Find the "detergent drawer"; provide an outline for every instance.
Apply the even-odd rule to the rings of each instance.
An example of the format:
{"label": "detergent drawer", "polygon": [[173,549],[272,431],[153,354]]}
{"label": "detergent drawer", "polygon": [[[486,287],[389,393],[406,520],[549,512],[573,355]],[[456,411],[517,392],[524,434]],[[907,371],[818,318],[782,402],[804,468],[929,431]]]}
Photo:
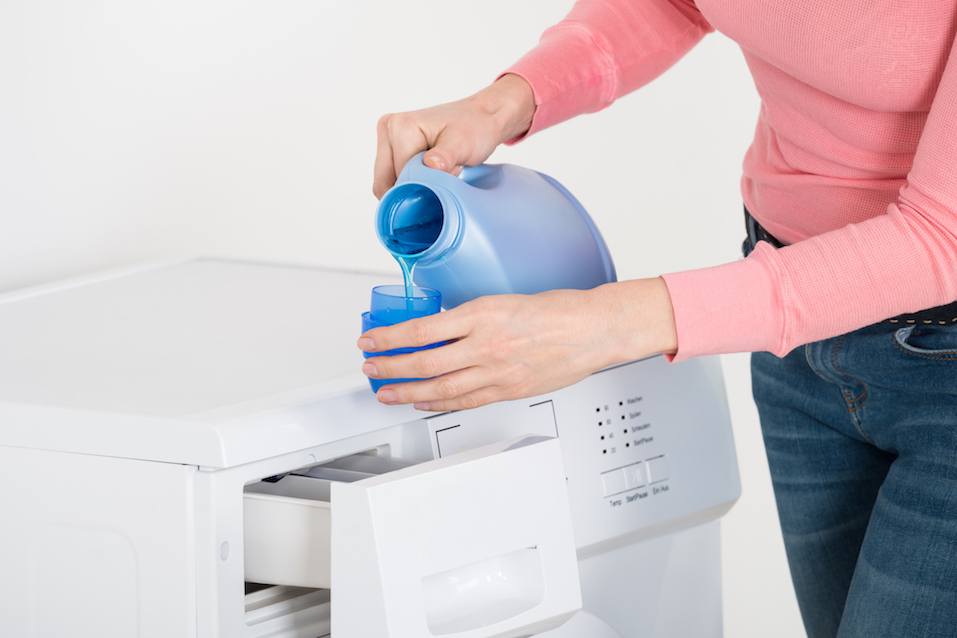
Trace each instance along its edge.
{"label": "detergent drawer", "polygon": [[485,447],[380,474],[367,468],[321,469],[315,476],[290,475],[272,484],[261,483],[246,492],[245,537],[246,577],[257,582],[333,589],[332,634],[341,638],[373,636],[396,637],[500,638],[537,634],[560,625],[582,606],[578,570],[561,450],[557,439],[527,438]]}
{"label": "detergent drawer", "polygon": [[330,481],[288,474],[275,483],[263,482],[247,488],[244,499],[244,542],[245,578],[249,582],[326,589],[330,589],[331,528]]}
{"label": "detergent drawer", "polygon": [[248,582],[323,589],[330,589],[331,523],[330,491],[332,482],[354,482],[408,467],[408,463],[391,457],[362,454],[339,459],[326,464],[246,486],[244,502],[244,553],[245,577]]}

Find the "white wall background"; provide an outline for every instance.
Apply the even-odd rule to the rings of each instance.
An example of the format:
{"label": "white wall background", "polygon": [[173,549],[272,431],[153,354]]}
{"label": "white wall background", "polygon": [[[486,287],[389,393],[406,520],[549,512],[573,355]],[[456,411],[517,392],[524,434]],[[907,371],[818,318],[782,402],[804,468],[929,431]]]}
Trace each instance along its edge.
{"label": "white wall background", "polygon": [[[411,0],[397,2],[201,0],[152,2],[123,0],[4,0],[0,5],[0,291],[102,268],[190,253],[209,253],[363,268],[393,268],[372,233],[371,175],[376,117],[385,112],[417,108],[463,96],[483,85],[535,42],[541,30],[562,16],[571,2],[538,3],[498,0],[470,3]],[[600,114],[583,117],[497,153],[494,159],[528,165],[560,178],[590,210],[608,239],[623,279],[736,259],[742,233],[738,187],[739,166],[757,113],[757,99],[737,48],[721,35],[712,35],[666,76]],[[725,358],[744,489],[742,500],[725,520],[726,633],[730,637],[803,636],[788,576],[744,356]]]}

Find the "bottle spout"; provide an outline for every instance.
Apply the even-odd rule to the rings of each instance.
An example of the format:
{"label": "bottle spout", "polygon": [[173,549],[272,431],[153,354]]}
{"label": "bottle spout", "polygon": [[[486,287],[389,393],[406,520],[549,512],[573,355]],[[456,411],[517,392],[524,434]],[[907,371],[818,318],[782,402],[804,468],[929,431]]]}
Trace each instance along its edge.
{"label": "bottle spout", "polygon": [[445,217],[442,203],[435,191],[423,184],[407,182],[396,186],[384,196],[379,208],[378,225],[379,236],[388,249],[395,254],[406,256],[413,256],[421,254],[434,244],[440,235]]}
{"label": "bottle spout", "polygon": [[440,187],[435,187],[418,182],[404,182],[396,185],[384,195],[378,207],[376,228],[379,239],[394,256],[415,261],[432,259],[454,244],[460,227],[460,207],[452,194]]}

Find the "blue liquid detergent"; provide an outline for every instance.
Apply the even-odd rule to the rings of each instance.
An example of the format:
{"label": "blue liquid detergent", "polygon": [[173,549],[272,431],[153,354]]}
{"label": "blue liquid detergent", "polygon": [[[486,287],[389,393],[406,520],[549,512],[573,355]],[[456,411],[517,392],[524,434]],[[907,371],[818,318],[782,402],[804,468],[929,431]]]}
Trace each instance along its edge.
{"label": "blue liquid detergent", "polygon": [[413,281],[413,273],[418,257],[432,245],[441,232],[443,221],[440,204],[432,191],[425,187],[413,185],[406,189],[403,198],[393,205],[394,224],[392,231],[384,240],[388,249],[399,264],[402,271],[407,298],[412,297]]}
{"label": "blue liquid detergent", "polygon": [[529,294],[557,288],[587,289],[616,280],[615,269],[604,240],[581,204],[557,180],[529,169],[507,164],[466,167],[458,177],[424,166],[421,153],[413,157],[403,169],[394,186],[382,198],[376,215],[376,228],[380,241],[401,265],[408,290],[414,284],[442,291],[443,305],[449,309],[481,295],[512,293]]}
{"label": "blue liquid detergent", "polygon": [[410,300],[413,296],[413,290],[414,286],[413,281],[413,272],[415,264],[414,260],[400,257],[396,257],[396,260],[400,266],[403,277],[404,290],[406,298]]}

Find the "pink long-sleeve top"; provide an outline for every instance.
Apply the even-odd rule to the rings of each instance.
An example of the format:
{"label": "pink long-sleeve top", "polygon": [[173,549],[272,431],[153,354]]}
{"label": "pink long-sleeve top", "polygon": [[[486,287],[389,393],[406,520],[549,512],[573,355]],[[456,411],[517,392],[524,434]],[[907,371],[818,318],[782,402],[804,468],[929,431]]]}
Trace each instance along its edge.
{"label": "pink long-sleeve top", "polygon": [[714,267],[665,275],[677,324],[678,359],[704,354],[763,350],[782,355],[800,345],[839,334],[900,314],[944,304],[957,299],[957,49],[954,45],[957,0],[580,0],[563,21],[547,30],[538,45],[507,71],[524,77],[533,88],[537,108],[529,134],[581,113],[600,110],[621,96],[646,84],[673,64],[711,30],[718,29],[736,41],[743,50],[762,102],[754,140],[745,158],[741,192],[750,211],[772,234],[790,245],[777,251],[764,242],[746,259]]}

